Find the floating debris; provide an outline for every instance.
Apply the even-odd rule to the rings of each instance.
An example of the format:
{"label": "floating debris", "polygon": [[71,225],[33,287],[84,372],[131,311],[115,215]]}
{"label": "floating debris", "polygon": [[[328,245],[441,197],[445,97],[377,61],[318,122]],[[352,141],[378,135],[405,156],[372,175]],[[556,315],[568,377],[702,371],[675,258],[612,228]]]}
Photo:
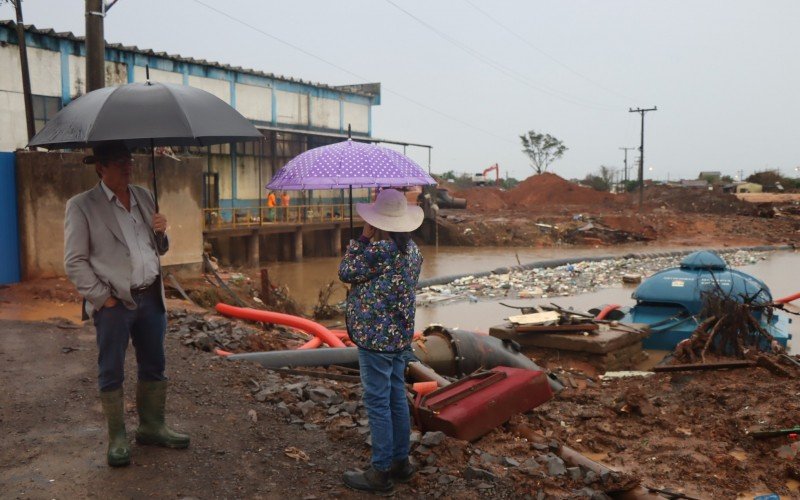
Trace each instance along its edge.
{"label": "floating debris", "polygon": [[[552,268],[537,268],[526,270],[512,270],[506,273],[477,277],[472,275],[458,278],[445,285],[434,285],[423,288],[417,294],[417,306],[425,306],[468,300],[474,302],[481,300],[501,298],[514,299],[562,297],[594,292],[599,289],[617,286],[624,282],[634,281],[633,276],[643,279],[661,270],[679,265],[682,255],[645,258],[635,258],[623,257],[598,261],[585,261]],[[770,252],[759,252],[738,250],[723,254],[731,267],[738,267],[755,263],[766,259]]]}

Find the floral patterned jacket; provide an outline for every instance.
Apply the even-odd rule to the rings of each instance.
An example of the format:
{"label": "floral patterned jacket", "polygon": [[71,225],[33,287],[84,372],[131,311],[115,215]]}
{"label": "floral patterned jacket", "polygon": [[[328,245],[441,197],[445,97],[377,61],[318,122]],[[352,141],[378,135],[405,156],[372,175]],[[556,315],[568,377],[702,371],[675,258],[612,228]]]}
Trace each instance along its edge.
{"label": "floral patterned jacket", "polygon": [[339,280],[353,285],[346,301],[346,324],[351,339],[359,348],[380,352],[399,352],[408,348],[413,336],[415,313],[415,290],[423,259],[418,247],[410,240],[405,253],[401,253],[394,242],[384,240],[368,244],[360,240],[352,240],[339,267]]}

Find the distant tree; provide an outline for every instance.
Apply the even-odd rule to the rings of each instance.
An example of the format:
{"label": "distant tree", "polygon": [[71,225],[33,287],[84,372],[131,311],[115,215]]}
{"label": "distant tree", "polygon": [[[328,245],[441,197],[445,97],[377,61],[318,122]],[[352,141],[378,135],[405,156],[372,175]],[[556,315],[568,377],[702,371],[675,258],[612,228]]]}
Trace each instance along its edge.
{"label": "distant tree", "polygon": [[768,171],[757,172],[747,177],[746,180],[749,182],[757,183],[762,185],[767,186],[773,185],[779,182],[783,183],[784,180],[777,170],[766,170]]}
{"label": "distant tree", "polygon": [[729,175],[723,175],[720,179],[722,182],[727,183],[731,183],[734,181],[732,177]]}
{"label": "distant tree", "polygon": [[599,175],[602,179],[606,186],[609,187],[605,190],[610,190],[613,184],[614,171],[612,168],[605,166],[601,166],[599,170]]}
{"label": "distant tree", "polygon": [[526,135],[519,135],[523,148],[522,152],[526,154],[529,158],[532,166],[537,174],[545,173],[549,165],[556,160],[562,157],[568,149],[560,140],[548,134],[537,133],[535,130],[529,130]]}
{"label": "distant tree", "polygon": [[714,184],[720,181],[721,179],[722,178],[716,175],[715,175],[704,174],[698,175],[698,180],[704,180],[710,184]]}
{"label": "distant tree", "polygon": [[511,177],[507,177],[509,178],[501,178],[500,183],[500,187],[507,190],[514,188],[515,186],[519,184],[519,180],[515,178]]}
{"label": "distant tree", "polygon": [[581,183],[599,191],[610,191],[613,184],[613,169],[606,166],[601,166],[596,173],[588,174],[581,182]]}
{"label": "distant tree", "polygon": [[637,190],[638,188],[638,181],[632,180],[628,180],[626,181],[622,181],[621,184],[625,192],[633,192]]}

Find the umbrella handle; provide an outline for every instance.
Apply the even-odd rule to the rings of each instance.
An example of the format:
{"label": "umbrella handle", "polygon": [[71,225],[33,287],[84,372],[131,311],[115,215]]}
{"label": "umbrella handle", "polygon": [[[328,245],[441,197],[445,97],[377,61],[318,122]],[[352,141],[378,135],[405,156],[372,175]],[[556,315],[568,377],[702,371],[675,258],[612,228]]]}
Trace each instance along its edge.
{"label": "umbrella handle", "polygon": [[353,216],[353,204],[352,185],[349,185],[349,203],[350,235],[350,239],[353,240],[355,239],[354,229]]}
{"label": "umbrella handle", "polygon": [[155,165],[155,158],[154,141],[155,140],[151,139],[151,165],[153,188],[153,193],[155,205],[155,213],[159,213],[158,193],[157,184],[156,172]]}

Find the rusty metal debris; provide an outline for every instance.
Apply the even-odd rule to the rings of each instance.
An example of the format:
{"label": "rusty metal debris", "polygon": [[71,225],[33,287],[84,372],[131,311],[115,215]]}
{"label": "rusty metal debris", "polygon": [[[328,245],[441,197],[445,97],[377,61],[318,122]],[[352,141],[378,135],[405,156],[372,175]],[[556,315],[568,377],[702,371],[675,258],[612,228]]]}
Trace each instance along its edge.
{"label": "rusty metal debris", "polygon": [[755,438],[761,439],[781,436],[796,433],[800,434],[800,426],[795,426],[795,427],[783,429],[766,429],[759,427],[749,429],[747,433]]}
{"label": "rusty metal debris", "polygon": [[756,366],[756,362],[749,360],[743,360],[739,361],[732,361],[709,363],[700,363],[682,364],[657,366],[653,368],[653,372],[665,372],[688,371],[711,370],[727,369],[746,368]]}

